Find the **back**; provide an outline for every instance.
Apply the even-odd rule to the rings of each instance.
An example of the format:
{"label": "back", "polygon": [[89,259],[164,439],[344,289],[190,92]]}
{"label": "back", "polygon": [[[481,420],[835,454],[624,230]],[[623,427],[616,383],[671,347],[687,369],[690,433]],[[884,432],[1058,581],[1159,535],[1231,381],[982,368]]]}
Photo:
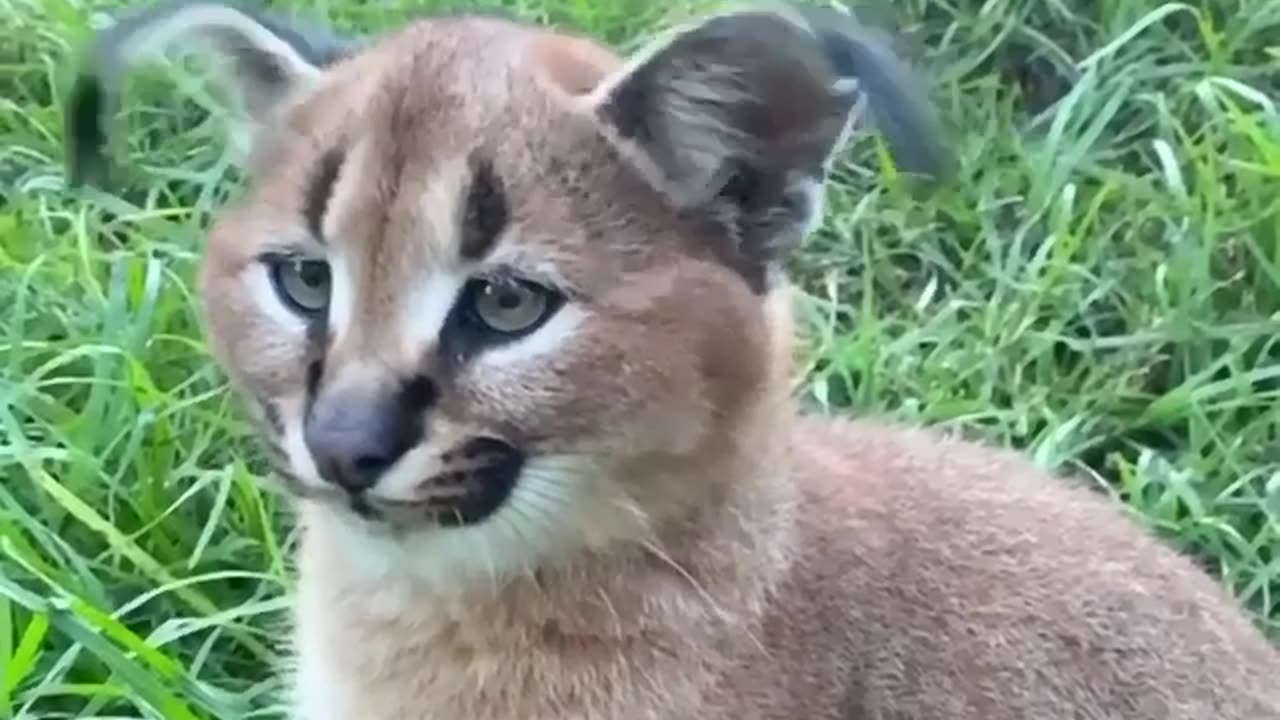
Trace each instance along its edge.
{"label": "back", "polygon": [[[794,473],[805,489],[801,551],[766,623],[766,642],[778,665],[798,670],[773,680],[793,686],[775,694],[777,717],[791,717],[782,704],[824,696],[822,718],[1008,718],[1169,719],[1280,717],[1280,657],[1207,574],[1144,532],[1109,499],[1038,470],[1019,455],[943,438],[939,433],[808,417],[796,423],[793,436]],[[739,694],[770,683],[770,677],[735,680]]]}

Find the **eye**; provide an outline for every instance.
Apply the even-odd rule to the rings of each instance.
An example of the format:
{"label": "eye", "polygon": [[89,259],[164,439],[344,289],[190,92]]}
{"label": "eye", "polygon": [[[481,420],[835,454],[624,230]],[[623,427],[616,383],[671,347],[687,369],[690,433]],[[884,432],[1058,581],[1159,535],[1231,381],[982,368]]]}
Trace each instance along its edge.
{"label": "eye", "polygon": [[293,257],[271,257],[266,259],[272,284],[284,303],[297,313],[304,315],[315,315],[325,310],[328,306],[330,294],[330,271],[328,263],[318,260]]}
{"label": "eye", "polygon": [[537,283],[520,279],[484,280],[478,279],[469,283],[465,300],[468,306],[468,314],[491,332],[504,335],[517,335],[532,331],[558,309],[561,299],[557,292]]}

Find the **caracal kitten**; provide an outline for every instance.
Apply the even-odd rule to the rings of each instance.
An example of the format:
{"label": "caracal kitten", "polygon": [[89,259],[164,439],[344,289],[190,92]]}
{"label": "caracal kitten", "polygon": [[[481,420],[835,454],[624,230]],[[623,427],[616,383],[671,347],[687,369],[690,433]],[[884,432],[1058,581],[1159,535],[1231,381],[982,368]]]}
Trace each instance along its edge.
{"label": "caracal kitten", "polygon": [[1223,588],[1103,497],[1036,468],[1024,456],[890,424],[799,415],[791,396],[793,332],[784,260],[821,218],[824,176],[852,129],[874,124],[904,171],[936,174],[944,160],[931,107],[886,38],[841,12],[798,6],[730,10],[662,35],[628,59],[587,38],[511,20],[467,14],[421,19],[386,35],[351,40],[306,32],[248,9],[219,3],[169,2],[128,15],[97,38],[68,105],[72,183],[104,181],[106,125],[128,67],[152,50],[191,45],[220,60],[237,111],[229,116],[248,184],[212,224],[199,282],[211,347],[254,419],[303,528],[293,645],[297,717],[306,720],[1260,720],[1280,717],[1280,656]]}

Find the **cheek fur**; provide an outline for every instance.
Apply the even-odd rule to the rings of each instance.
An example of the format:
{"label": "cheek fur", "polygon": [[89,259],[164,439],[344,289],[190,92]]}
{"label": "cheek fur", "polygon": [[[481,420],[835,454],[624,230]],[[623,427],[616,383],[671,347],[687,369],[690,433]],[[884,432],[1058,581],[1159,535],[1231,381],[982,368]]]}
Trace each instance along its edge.
{"label": "cheek fur", "polygon": [[[686,351],[696,346],[666,335],[662,327],[643,322],[621,323],[615,318],[583,317],[571,332],[551,333],[524,347],[512,347],[473,366],[459,382],[456,406],[449,408],[474,423],[509,429],[536,449],[607,453],[687,453],[696,446],[709,419],[709,404],[701,391],[697,358]],[[657,343],[673,349],[658,356],[647,350]]]}

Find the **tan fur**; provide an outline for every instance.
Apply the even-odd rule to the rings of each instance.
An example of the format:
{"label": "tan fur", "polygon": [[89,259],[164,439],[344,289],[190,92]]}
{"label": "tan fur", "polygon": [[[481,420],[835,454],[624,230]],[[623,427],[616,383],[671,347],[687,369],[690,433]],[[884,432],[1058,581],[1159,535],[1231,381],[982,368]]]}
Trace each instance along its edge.
{"label": "tan fur", "polygon": [[[759,295],[723,261],[714,224],[679,209],[659,177],[591,112],[603,86],[631,68],[592,41],[498,20],[461,17],[418,22],[323,71],[257,139],[255,173],[245,195],[213,227],[200,281],[212,347],[257,417],[279,419],[262,427],[283,471],[297,476],[303,530],[297,610],[297,705],[304,720],[1015,720],[1261,720],[1280,717],[1280,657],[1213,580],[1143,531],[1110,502],[1041,471],[1016,454],[887,424],[800,416],[789,398],[793,330],[785,282]],[[375,385],[407,372],[444,373],[429,361],[437,289],[471,271],[457,257],[461,167],[476,149],[491,157],[512,204],[512,222],[484,263],[505,262],[553,277],[574,290],[570,313],[541,350],[532,344],[478,359],[443,388],[425,438],[375,491],[417,487],[459,439],[485,432],[515,439],[541,462],[522,479],[515,510],[479,530],[400,526],[356,518],[296,452],[310,350],[302,328],[266,297],[257,255],[272,244],[295,243],[325,255],[346,275],[335,283],[323,384]],[[348,150],[324,220],[324,247],[307,237],[300,219],[306,183],[323,154],[338,145]],[[701,169],[733,149],[731,142],[696,160]]]}

